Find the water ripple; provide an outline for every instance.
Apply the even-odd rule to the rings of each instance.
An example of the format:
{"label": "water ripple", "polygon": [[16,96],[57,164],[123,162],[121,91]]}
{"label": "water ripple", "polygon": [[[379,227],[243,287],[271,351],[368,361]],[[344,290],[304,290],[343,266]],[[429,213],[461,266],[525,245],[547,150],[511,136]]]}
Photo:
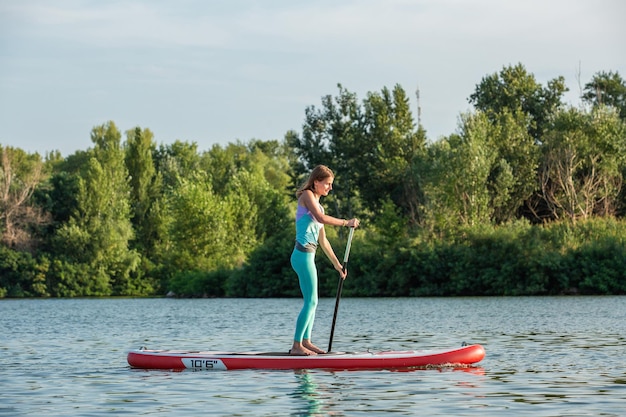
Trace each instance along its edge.
{"label": "water ripple", "polygon": [[[344,350],[425,349],[458,346],[463,342],[484,344],[488,354],[478,366],[456,369],[444,367],[403,371],[232,371],[228,372],[190,371],[177,372],[129,369],[124,359],[128,349],[139,347],[229,350],[288,350],[300,299],[228,300],[104,299],[92,300],[0,300],[0,379],[0,416],[97,416],[112,415],[239,416],[246,415],[269,416],[355,416],[367,414],[485,416],[621,416],[626,402],[626,305],[624,297],[582,297],[510,298],[402,299],[342,299],[333,346]],[[316,342],[324,346],[332,318],[334,299],[321,299],[315,328]]]}

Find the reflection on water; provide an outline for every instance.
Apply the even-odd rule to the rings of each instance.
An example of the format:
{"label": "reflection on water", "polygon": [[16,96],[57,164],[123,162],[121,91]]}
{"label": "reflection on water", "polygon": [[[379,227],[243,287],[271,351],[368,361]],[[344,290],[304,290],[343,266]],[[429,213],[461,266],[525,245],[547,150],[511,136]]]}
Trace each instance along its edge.
{"label": "reflection on water", "polygon": [[330,415],[329,413],[323,409],[323,405],[318,392],[318,387],[314,380],[314,379],[309,370],[298,370],[294,372],[297,383],[296,388],[292,394],[294,398],[302,400],[303,405],[302,405],[301,409],[296,408],[297,411],[290,414],[298,416]]}
{"label": "reflection on water", "polygon": [[[422,372],[458,372],[470,374],[467,379],[460,378],[454,384],[463,395],[481,397],[475,390],[480,387],[480,379],[475,376],[484,376],[484,369],[476,366],[454,367],[437,366],[437,367],[372,371],[352,371],[298,370],[293,371],[297,384],[289,395],[296,400],[292,408],[291,416],[344,415],[345,405],[354,402],[358,402],[368,398],[373,399],[380,393],[380,388],[386,386],[385,395],[388,397],[392,395],[404,405],[414,397],[415,393],[405,393],[403,389],[394,392],[391,384],[388,383],[389,376],[385,376],[386,373],[395,373],[408,374]],[[404,406],[396,404],[388,404],[386,411],[402,412]],[[365,383],[365,387],[361,389],[356,382]],[[412,381],[418,380],[418,374],[411,378]],[[360,397],[359,391],[363,391],[363,398]],[[351,376],[358,376],[358,378],[351,378]],[[324,381],[323,383],[316,382],[319,380]]]}
{"label": "reflection on water", "polygon": [[[125,361],[127,350],[138,347],[216,350],[277,350],[290,345],[293,321],[301,303],[299,299],[229,300],[102,299],[94,300],[0,300],[0,416],[154,414],[182,416],[212,415],[219,416],[250,415],[270,416],[353,415],[367,414],[485,416],[518,415],[539,416],[574,415],[622,416],[626,398],[626,297],[582,297],[522,298],[401,299],[344,299],[337,323],[333,345],[342,350],[427,349],[458,346],[463,342],[484,344],[488,355],[478,366],[457,369],[435,368],[399,371],[186,371],[182,372],[130,370]],[[314,334],[322,341],[329,333],[335,299],[321,299]]]}

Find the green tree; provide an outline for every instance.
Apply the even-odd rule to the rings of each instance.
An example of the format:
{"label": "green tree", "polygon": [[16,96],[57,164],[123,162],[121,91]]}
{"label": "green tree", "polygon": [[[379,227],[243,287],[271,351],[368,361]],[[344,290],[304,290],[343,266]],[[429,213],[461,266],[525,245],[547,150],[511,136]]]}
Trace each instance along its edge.
{"label": "green tree", "polygon": [[405,91],[398,84],[391,90],[384,87],[380,93],[369,93],[361,105],[355,95],[339,85],[339,94],[335,97],[328,95],[322,98],[322,108],[317,110],[314,106],[307,108],[305,121],[301,138],[294,134],[287,135],[287,142],[294,150],[298,160],[295,172],[304,177],[313,166],[322,163],[330,166],[335,172],[334,194],[328,201],[329,206],[334,208],[334,215],[348,217],[357,212],[374,214],[389,200],[393,201],[413,223],[419,222],[419,209],[422,197],[420,186],[412,160],[419,152],[424,153],[426,134],[423,129],[416,130]]}
{"label": "green tree", "polygon": [[267,181],[268,185],[277,190],[292,195],[291,180],[293,173],[289,158],[290,150],[286,142],[279,142],[275,140],[265,141],[253,140],[248,143],[249,155],[248,159],[249,163],[245,166],[248,171],[263,178]]}
{"label": "green tree", "polygon": [[69,221],[58,229],[56,239],[56,254],[71,264],[86,264],[101,281],[97,286],[97,293],[89,295],[128,295],[149,292],[144,283],[134,278],[139,258],[137,252],[128,249],[129,241],[134,237],[130,217],[128,173],[124,163],[124,153],[120,142],[121,136],[114,123],[110,122],[93,128],[91,136],[94,146],[86,167],[78,182],[78,210],[73,214]]}
{"label": "green tree", "polygon": [[43,226],[49,222],[49,216],[36,205],[32,197],[36,188],[44,179],[45,175],[43,162],[39,154],[29,154],[18,148],[0,146],[0,223],[1,243],[17,250],[34,251],[39,242],[34,232],[36,228]]}
{"label": "green tree", "polygon": [[562,105],[562,96],[567,90],[562,76],[549,80],[546,88],[538,83],[533,75],[528,73],[522,64],[505,67],[498,73],[484,77],[476,87],[475,92],[469,96],[469,101],[476,109],[486,112],[492,121],[505,109],[514,112],[518,110],[529,116],[527,130],[535,140],[540,140],[551,115]]}
{"label": "green tree", "polygon": [[78,184],[79,176],[65,171],[61,171],[51,176],[45,189],[39,189],[38,198],[45,209],[52,217],[54,229],[70,219],[73,212],[77,210],[78,204],[77,198],[78,192]]}
{"label": "green tree", "polygon": [[605,105],[615,107],[619,113],[621,119],[626,119],[626,83],[619,74],[618,72],[607,72],[601,71],[593,76],[592,80],[585,85],[582,100],[595,106]]}
{"label": "green tree", "polygon": [[357,178],[355,182],[365,207],[374,212],[381,209],[389,200],[402,209],[404,215],[415,223],[419,221],[418,209],[421,202],[419,181],[412,169],[412,161],[420,153],[424,153],[426,140],[425,131],[420,130],[416,133],[408,98],[405,91],[397,84],[392,91],[384,87],[380,93],[369,93],[363,104],[363,128],[356,144],[358,152],[351,168],[356,172]]}
{"label": "green tree", "polygon": [[79,187],[79,181],[81,177],[85,173],[91,153],[79,150],[65,158],[53,161],[50,168],[51,174],[50,178],[36,190],[35,197],[39,204],[51,217],[51,222],[50,227],[46,228],[43,238],[45,243],[44,251],[56,251],[51,245],[55,240],[55,236],[56,232],[63,224],[67,223],[74,214],[78,213],[79,207],[78,199]]}
{"label": "green tree", "polygon": [[357,194],[353,172],[354,166],[358,162],[362,150],[358,148],[358,139],[363,135],[362,122],[362,111],[357,101],[356,94],[350,92],[338,84],[339,94],[335,99],[331,95],[323,96],[322,101],[322,108],[318,109],[313,106],[308,107],[305,111],[305,120],[301,137],[292,133],[287,136],[288,143],[298,158],[294,170],[299,182],[303,182],[305,177],[315,165],[322,164],[329,166],[335,172],[335,181],[333,185],[333,194],[327,199],[327,206],[331,208],[332,216],[345,217],[351,217],[357,208],[352,206],[357,203],[354,198]]}
{"label": "green tree", "polygon": [[497,224],[513,221],[524,211],[532,198],[538,190],[537,176],[540,154],[540,150],[526,128],[528,115],[519,110],[513,112],[504,108],[499,114],[494,117],[486,146],[495,150],[496,154],[487,182],[491,197],[492,221]]}
{"label": "green tree", "polygon": [[488,179],[497,156],[496,150],[488,145],[492,127],[486,116],[482,113],[464,115],[461,124],[461,132],[442,139],[428,147],[428,158],[424,159],[420,168],[420,176],[424,179],[425,207],[425,224],[429,230],[438,233],[451,233],[461,225],[472,225],[484,222],[489,222],[492,215],[491,198],[488,186]]}
{"label": "green tree", "polygon": [[203,154],[201,163],[202,169],[209,175],[213,192],[218,195],[225,196],[239,193],[252,201],[259,216],[255,228],[257,232],[256,238],[262,241],[270,236],[280,227],[284,226],[286,220],[289,221],[290,217],[287,211],[287,198],[292,196],[291,177],[291,168],[287,159],[285,145],[281,145],[276,141],[266,141],[252,140],[246,145],[239,143],[225,146],[215,145],[207,152]]}
{"label": "green tree", "polygon": [[605,216],[614,216],[619,208],[619,194],[623,184],[623,172],[626,155],[626,124],[613,109],[602,106],[594,109],[590,112],[583,112],[574,108],[557,113],[549,133],[545,137],[543,160],[540,172],[541,190],[542,196],[551,211],[552,217],[557,219],[564,218],[574,221],[578,219],[587,219],[594,215]]}
{"label": "green tree", "polygon": [[193,178],[201,169],[201,158],[198,152],[197,144],[177,140],[173,143],[168,145],[160,145],[153,157],[155,168],[162,178],[163,186],[166,190],[178,187],[180,179],[188,179]]}
{"label": "green tree", "polygon": [[202,154],[199,165],[201,170],[207,173],[211,182],[212,191],[219,195],[225,195],[230,182],[237,172],[243,168],[248,157],[249,152],[245,144],[241,143],[231,143],[224,147],[218,144],[213,145],[210,150]]}
{"label": "green tree", "polygon": [[127,131],[127,140],[125,146],[125,164],[129,174],[131,213],[131,219],[135,233],[135,238],[133,246],[149,257],[154,256],[155,241],[159,238],[159,217],[156,203],[161,196],[162,187],[161,176],[157,174],[153,159],[153,155],[156,147],[153,141],[153,133],[148,129],[137,128]]}
{"label": "green tree", "polygon": [[290,187],[292,175],[288,157],[288,146],[275,140],[269,141],[252,140],[246,144],[242,143],[230,143],[226,147],[216,144],[208,151],[202,154],[200,164],[201,170],[210,174],[214,192],[218,194],[225,194],[231,180],[238,172],[245,170],[264,179],[273,187],[283,192],[287,192]]}
{"label": "green tree", "polygon": [[[171,220],[168,232],[168,239],[165,243],[167,247],[167,260],[179,271],[211,271],[223,268],[231,268],[243,262],[242,250],[246,247],[254,247],[256,241],[249,229],[256,218],[256,213],[249,201],[236,195],[227,198],[216,195],[213,191],[208,175],[198,172],[195,179],[182,179],[179,186],[168,196],[168,216]],[[237,215],[248,210],[248,217]],[[237,224],[236,219],[243,220],[245,224]]]}
{"label": "green tree", "polygon": [[256,220],[254,227],[257,241],[262,242],[276,234],[279,230],[292,227],[293,216],[289,210],[289,202],[292,198],[293,190],[289,187],[290,181],[290,168],[287,160],[283,154],[284,150],[277,142],[269,142],[251,141],[248,146],[248,152],[245,162],[236,174],[232,176],[232,180],[229,186],[229,193],[240,192],[244,198],[250,200],[256,211]]}

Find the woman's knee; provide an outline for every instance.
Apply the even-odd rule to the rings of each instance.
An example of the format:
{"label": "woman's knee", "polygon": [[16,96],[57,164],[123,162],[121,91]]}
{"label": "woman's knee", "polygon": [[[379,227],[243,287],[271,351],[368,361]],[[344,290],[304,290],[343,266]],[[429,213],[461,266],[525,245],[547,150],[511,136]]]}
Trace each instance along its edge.
{"label": "woman's knee", "polygon": [[314,310],[317,308],[318,302],[318,297],[312,297],[308,299],[305,301],[307,308],[310,310]]}

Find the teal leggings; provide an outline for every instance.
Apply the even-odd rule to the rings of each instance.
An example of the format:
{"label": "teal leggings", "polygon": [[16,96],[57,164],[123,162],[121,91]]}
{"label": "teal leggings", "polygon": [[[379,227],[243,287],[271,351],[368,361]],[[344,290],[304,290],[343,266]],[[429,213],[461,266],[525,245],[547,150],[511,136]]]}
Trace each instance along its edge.
{"label": "teal leggings", "polygon": [[294,341],[301,342],[305,339],[310,339],[318,301],[318,281],[317,270],[315,264],[315,252],[304,252],[294,249],[291,258],[291,264],[299,279],[300,288],[304,299],[304,303],[296,322],[296,328],[294,337]]}

